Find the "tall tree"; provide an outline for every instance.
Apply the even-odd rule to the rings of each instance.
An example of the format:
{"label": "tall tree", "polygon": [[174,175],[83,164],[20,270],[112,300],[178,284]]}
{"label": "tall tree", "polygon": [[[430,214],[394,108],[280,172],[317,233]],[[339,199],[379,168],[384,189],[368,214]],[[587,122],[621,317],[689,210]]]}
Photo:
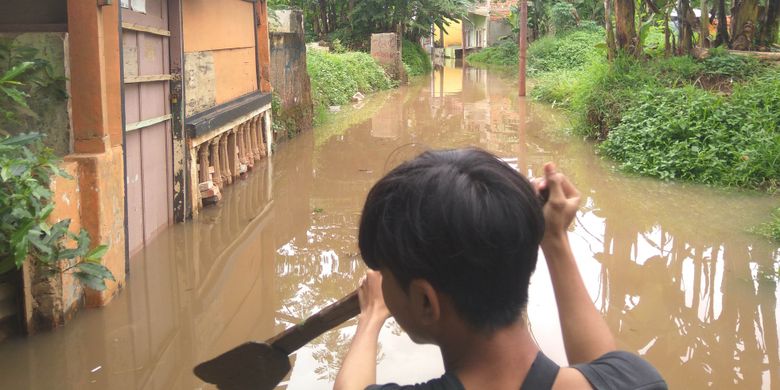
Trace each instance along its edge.
{"label": "tall tree", "polygon": [[700,26],[699,39],[701,48],[705,48],[709,47],[709,16],[708,9],[709,9],[707,0],[701,0],[700,15]]}
{"label": "tall tree", "polygon": [[679,47],[678,54],[689,54],[693,46],[693,27],[696,21],[695,15],[691,8],[689,0],[680,0],[678,9],[679,25]]}
{"label": "tall tree", "polygon": [[638,40],[635,21],[635,0],[614,0],[615,8],[615,25],[616,29],[615,34],[617,49],[622,50],[628,53],[634,54],[638,45]]}
{"label": "tall tree", "polygon": [[718,22],[716,39],[714,44],[715,46],[728,45],[730,39],[729,39],[726,4],[724,0],[718,0],[717,13],[717,18]]}
{"label": "tall tree", "polygon": [[615,44],[615,40],[613,27],[612,22],[612,0],[604,0],[605,14],[605,18],[606,40],[608,52],[608,59],[610,60],[614,58],[616,49]]}
{"label": "tall tree", "polygon": [[731,48],[738,50],[752,50],[755,37],[756,24],[758,17],[758,13],[759,7],[758,0],[735,0],[732,10],[731,17]]}
{"label": "tall tree", "polygon": [[778,31],[780,24],[780,0],[767,0],[767,4],[761,22],[761,27],[757,41],[760,46],[767,47],[774,43],[778,36]]}

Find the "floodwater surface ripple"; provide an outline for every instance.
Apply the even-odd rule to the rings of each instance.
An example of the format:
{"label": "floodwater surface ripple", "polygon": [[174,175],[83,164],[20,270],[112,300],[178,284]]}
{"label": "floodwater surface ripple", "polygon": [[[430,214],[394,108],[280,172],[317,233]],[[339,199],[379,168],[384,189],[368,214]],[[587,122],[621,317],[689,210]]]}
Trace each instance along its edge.
{"label": "floodwater surface ripple", "polygon": [[[364,197],[374,182],[393,166],[425,148],[478,146],[496,153],[525,174],[539,175],[545,161],[555,161],[583,192],[582,208],[569,235],[591,296],[618,339],[620,348],[642,354],[660,370],[673,388],[761,389],[780,388],[780,364],[778,360],[777,275],[780,252],[779,246],[746,231],[766,218],[778,199],[764,194],[625,176],[594,154],[593,145],[563,132],[569,124],[559,111],[518,97],[512,80],[486,70],[447,66],[405,87],[377,94],[334,115],[326,124],[279,145],[272,161],[255,168],[249,178],[227,189],[224,200],[187,223],[168,228],[131,261],[127,287],[105,308],[82,311],[67,327],[28,338],[18,337],[0,344],[0,389],[189,389],[210,388],[192,376],[192,366],[247,340],[263,340],[353,290],[364,271],[356,245],[357,227]],[[378,380],[410,383],[441,375],[443,369],[436,347],[414,345],[395,324],[389,321],[380,337]],[[352,320],[295,353],[291,375],[280,387],[292,389],[324,389],[330,386],[356,326]],[[559,364],[566,364],[551,284],[542,259],[532,280],[528,313],[529,326],[542,349]]]}

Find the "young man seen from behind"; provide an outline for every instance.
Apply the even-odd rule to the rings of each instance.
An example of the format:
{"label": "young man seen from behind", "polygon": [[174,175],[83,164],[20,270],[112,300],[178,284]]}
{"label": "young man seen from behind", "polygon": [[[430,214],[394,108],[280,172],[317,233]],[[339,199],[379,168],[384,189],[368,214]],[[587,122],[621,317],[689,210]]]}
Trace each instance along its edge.
{"label": "young man seen from behind", "polygon": [[[552,164],[546,165],[544,179],[533,184],[495,156],[479,149],[463,149],[427,152],[391,171],[372,188],[367,198],[360,225],[359,246],[366,264],[371,268],[359,289],[361,311],[355,336],[334,385],[337,390],[390,389],[498,389],[667,389],[665,382],[650,364],[633,354],[617,351],[612,334],[589,298],[568,242],[567,229],[576,214],[580,198],[578,191]],[[378,335],[384,322],[391,314],[414,342],[436,344],[441,350],[445,371],[442,377],[418,385],[400,386],[394,384],[376,385],[376,359]],[[554,289],[569,367],[559,367],[539,351],[524,321],[530,277],[534,271],[540,245],[544,252]],[[549,199],[542,205],[539,191],[548,193]]]}

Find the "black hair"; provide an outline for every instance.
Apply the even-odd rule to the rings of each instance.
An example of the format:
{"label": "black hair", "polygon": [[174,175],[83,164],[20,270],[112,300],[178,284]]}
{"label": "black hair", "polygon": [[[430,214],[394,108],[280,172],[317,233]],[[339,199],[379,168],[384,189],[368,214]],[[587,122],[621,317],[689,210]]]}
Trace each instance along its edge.
{"label": "black hair", "polygon": [[419,278],[427,280],[436,290],[450,296],[459,315],[476,329],[490,331],[510,325],[517,320],[527,304],[529,282],[536,265],[538,250],[544,231],[542,204],[529,181],[507,164],[488,152],[474,148],[453,150],[428,151],[394,169],[373,186],[368,195],[362,214],[359,231],[359,249],[364,260],[371,269],[387,268],[407,292],[411,281]]}

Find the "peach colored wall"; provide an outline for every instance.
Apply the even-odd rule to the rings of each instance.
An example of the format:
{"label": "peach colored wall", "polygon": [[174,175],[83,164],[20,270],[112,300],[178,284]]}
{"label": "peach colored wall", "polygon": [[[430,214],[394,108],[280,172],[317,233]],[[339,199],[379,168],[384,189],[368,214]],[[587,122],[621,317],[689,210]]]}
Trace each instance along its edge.
{"label": "peach colored wall", "polygon": [[216,105],[221,104],[258,89],[257,78],[255,43],[254,3],[236,0],[188,0],[183,2],[183,32],[184,50],[188,58],[195,60],[201,58],[213,59],[213,67],[192,63],[185,65],[188,90],[184,92],[190,96],[199,96],[200,104],[187,103],[187,116]]}
{"label": "peach colored wall", "polygon": [[75,177],[78,182],[80,208],[80,225],[89,232],[93,245],[108,244],[109,250],[102,261],[113,273],[117,281],[107,283],[108,288],[101,292],[89,290],[85,293],[88,306],[101,306],[107,304],[125,283],[124,182],[120,64],[119,57],[119,2],[100,7],[93,2],[78,0],[68,0],[68,17],[70,77],[69,92],[72,115],[72,126],[74,144],[73,153],[65,157],[66,163],[78,165]]}
{"label": "peach colored wall", "polygon": [[255,51],[253,46],[249,48],[222,50],[214,52],[214,68],[216,76],[216,103],[220,104],[245,94],[257,90],[257,80],[255,64]]}
{"label": "peach colored wall", "polygon": [[183,5],[183,18],[184,52],[217,50],[221,49],[255,47],[253,15],[253,3],[237,0],[184,0]]}
{"label": "peach colored wall", "polygon": [[[65,219],[71,219],[70,230],[77,234],[81,228],[81,207],[80,192],[78,181],[74,179],[68,179],[60,177],[55,177],[51,184],[51,190],[54,195],[53,199],[55,206],[54,210],[50,216],[49,222],[53,224]],[[66,317],[71,316],[81,301],[83,290],[81,286],[70,273],[62,274],[62,297],[64,313]],[[71,161],[65,161],[60,164],[60,168],[66,172],[72,177],[78,177],[78,163]],[[70,241],[67,245],[71,246],[76,245]]]}

